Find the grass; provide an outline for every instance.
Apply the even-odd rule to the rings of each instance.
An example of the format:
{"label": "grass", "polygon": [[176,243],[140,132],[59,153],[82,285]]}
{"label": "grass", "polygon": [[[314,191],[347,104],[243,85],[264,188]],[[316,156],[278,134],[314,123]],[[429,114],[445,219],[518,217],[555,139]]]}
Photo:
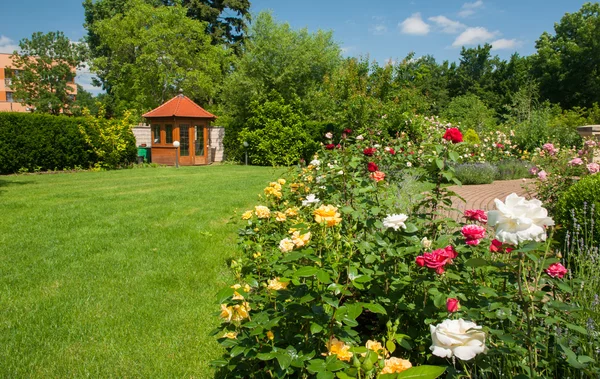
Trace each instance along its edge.
{"label": "grass", "polygon": [[218,357],[221,349],[209,333],[218,323],[215,293],[232,280],[226,261],[236,255],[237,221],[231,222],[232,215],[254,205],[262,188],[282,171],[267,167],[220,166],[169,168],[149,168],[106,172],[0,177],[0,371],[0,377],[189,377],[206,378],[214,375],[208,361]]}

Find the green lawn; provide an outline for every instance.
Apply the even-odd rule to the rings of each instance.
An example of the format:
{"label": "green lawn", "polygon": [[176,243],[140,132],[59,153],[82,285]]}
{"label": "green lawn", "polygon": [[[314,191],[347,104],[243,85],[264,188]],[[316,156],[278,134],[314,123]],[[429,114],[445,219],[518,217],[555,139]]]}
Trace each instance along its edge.
{"label": "green lawn", "polygon": [[213,372],[207,364],[221,353],[218,345],[209,333],[218,323],[218,306],[215,301],[215,293],[232,279],[226,261],[236,254],[236,233],[239,216],[231,223],[233,214],[254,205],[262,188],[282,171],[268,168],[223,165],[206,167],[150,168],[91,173],[87,172],[50,175],[0,176],[0,377],[211,377]]}

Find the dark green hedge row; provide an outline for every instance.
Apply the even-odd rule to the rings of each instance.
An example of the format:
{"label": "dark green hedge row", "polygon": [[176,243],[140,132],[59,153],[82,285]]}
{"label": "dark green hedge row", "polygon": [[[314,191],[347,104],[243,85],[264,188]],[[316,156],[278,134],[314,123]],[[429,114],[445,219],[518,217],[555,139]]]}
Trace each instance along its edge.
{"label": "dark green hedge row", "polygon": [[[29,171],[40,171],[70,169],[77,167],[86,168],[92,167],[100,161],[93,145],[101,145],[98,134],[94,129],[94,124],[89,118],[79,117],[55,116],[43,114],[0,112],[0,174],[9,174],[18,172],[25,169]],[[135,141],[132,134],[129,142],[133,145],[127,154],[123,156],[123,164],[135,161]],[[87,142],[85,137],[78,126],[82,125],[91,139],[91,144]]]}

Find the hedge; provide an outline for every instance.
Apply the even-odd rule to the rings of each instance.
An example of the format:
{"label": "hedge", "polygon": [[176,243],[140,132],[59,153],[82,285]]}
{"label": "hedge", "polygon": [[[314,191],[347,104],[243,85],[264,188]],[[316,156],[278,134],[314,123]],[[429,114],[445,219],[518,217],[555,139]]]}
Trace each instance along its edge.
{"label": "hedge", "polygon": [[[96,166],[107,167],[98,151],[106,148],[106,138],[100,138],[106,132],[100,129],[114,122],[106,120],[100,121],[89,116],[85,117],[51,116],[53,115],[9,112],[0,112],[0,174],[10,174],[25,170],[30,171],[39,171],[72,169],[77,167],[88,168]],[[134,161],[136,153],[134,137],[129,127],[127,132],[120,131],[119,137],[125,142],[126,147],[119,155],[119,162],[111,161],[110,166],[118,166],[127,164]]]}

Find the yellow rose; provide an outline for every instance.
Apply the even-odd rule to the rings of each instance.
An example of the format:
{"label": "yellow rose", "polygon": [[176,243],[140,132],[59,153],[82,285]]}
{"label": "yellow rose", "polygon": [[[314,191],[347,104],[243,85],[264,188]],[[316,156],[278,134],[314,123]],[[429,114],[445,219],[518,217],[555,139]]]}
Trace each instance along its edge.
{"label": "yellow rose", "polygon": [[272,331],[267,331],[267,333],[266,334],[269,340],[273,340],[274,339],[274,335]]}
{"label": "yellow rose", "polygon": [[287,282],[283,282],[279,281],[279,277],[276,277],[276,278],[269,280],[268,279],[268,284],[267,288],[271,290],[279,290],[286,289],[289,283]]}
{"label": "yellow rose", "polygon": [[347,345],[342,341],[337,340],[337,338],[333,338],[329,341],[328,346],[328,355],[336,354],[338,359],[345,361],[350,361],[353,355],[353,353],[349,351],[350,347],[351,346]]}
{"label": "yellow rose", "polygon": [[337,211],[338,209],[332,205],[322,205],[314,211],[314,215],[316,223],[325,223],[329,226],[334,226],[339,224],[342,220],[339,213]]}
{"label": "yellow rose", "polygon": [[230,322],[232,318],[233,314],[233,307],[229,306],[228,306],[225,304],[221,304],[221,312],[220,317],[224,319],[225,321]]}
{"label": "yellow rose", "polygon": [[284,253],[288,252],[293,250],[295,246],[294,242],[290,239],[288,238],[284,238],[286,239],[281,240],[279,246],[280,251],[281,251]]}
{"label": "yellow rose", "polygon": [[262,254],[259,252],[257,252],[253,254],[253,256],[255,259],[259,258]]}
{"label": "yellow rose", "polygon": [[[239,284],[235,284],[230,287],[234,289],[234,294],[232,298],[234,300],[243,300],[244,298],[241,294],[236,291],[241,288],[243,287]],[[247,284],[245,284],[243,288],[243,289],[246,294],[250,293],[251,289],[249,285]]]}
{"label": "yellow rose", "polygon": [[249,210],[247,211],[242,214],[242,218],[243,220],[247,220],[251,218],[252,218],[253,211]]}
{"label": "yellow rose", "polygon": [[250,306],[248,302],[244,302],[244,303],[238,305],[234,305],[233,307],[231,320],[234,321],[241,321],[247,318],[249,318],[249,311],[251,310]]}
{"label": "yellow rose", "polygon": [[269,218],[270,216],[270,211],[268,207],[264,206],[255,206],[255,213],[258,218]]}
{"label": "yellow rose", "polygon": [[408,369],[412,367],[410,361],[394,357],[385,360],[385,366],[381,372],[381,374],[386,374],[399,373]]}
{"label": "yellow rose", "polygon": [[276,181],[281,185],[285,185],[286,181],[286,180],[281,178]]}
{"label": "yellow rose", "polygon": [[268,185],[278,191],[280,191],[282,189],[281,184],[277,182],[272,182]]}
{"label": "yellow rose", "polygon": [[281,222],[285,221],[286,219],[286,214],[282,212],[276,212],[276,221]]}
{"label": "yellow rose", "polygon": [[306,233],[302,235],[301,236],[299,231],[294,231],[292,236],[292,240],[293,242],[296,247],[302,247],[306,245],[309,241],[311,237],[311,233],[309,232]]}
{"label": "yellow rose", "polygon": [[235,332],[231,331],[223,335],[222,338],[237,339],[237,332]]}
{"label": "yellow rose", "polygon": [[289,217],[294,217],[298,215],[298,211],[297,208],[289,208],[285,210],[285,214]]}

